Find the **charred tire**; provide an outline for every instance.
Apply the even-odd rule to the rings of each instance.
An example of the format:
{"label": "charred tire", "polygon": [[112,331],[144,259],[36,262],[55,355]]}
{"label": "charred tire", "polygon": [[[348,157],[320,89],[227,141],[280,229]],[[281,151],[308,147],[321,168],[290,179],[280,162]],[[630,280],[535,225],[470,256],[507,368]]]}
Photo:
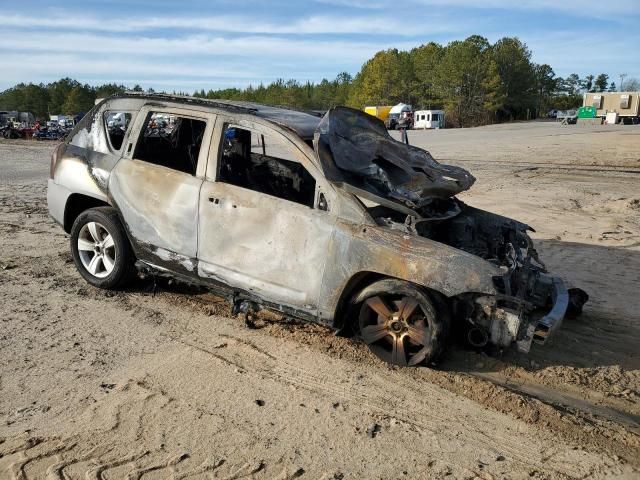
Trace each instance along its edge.
{"label": "charred tire", "polygon": [[112,207],[98,207],[86,210],[77,217],[72,227],[70,242],[72,256],[77,269],[83,278],[90,284],[103,289],[114,289],[126,285],[135,275],[134,256],[124,228],[118,217],[117,213]]}
{"label": "charred tire", "polygon": [[357,336],[366,344],[374,354],[387,363],[399,366],[414,366],[433,363],[443,351],[448,330],[449,318],[445,310],[443,303],[420,288],[410,283],[394,279],[385,279],[376,282],[363,289],[351,302],[350,314]]}

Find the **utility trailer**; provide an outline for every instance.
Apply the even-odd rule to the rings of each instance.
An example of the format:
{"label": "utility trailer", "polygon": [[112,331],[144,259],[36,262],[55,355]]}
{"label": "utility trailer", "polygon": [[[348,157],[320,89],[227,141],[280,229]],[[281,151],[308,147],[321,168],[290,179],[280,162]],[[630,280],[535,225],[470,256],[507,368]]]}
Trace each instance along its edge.
{"label": "utility trailer", "polygon": [[435,129],[444,128],[445,122],[445,112],[442,110],[419,110],[414,113],[414,129]]}

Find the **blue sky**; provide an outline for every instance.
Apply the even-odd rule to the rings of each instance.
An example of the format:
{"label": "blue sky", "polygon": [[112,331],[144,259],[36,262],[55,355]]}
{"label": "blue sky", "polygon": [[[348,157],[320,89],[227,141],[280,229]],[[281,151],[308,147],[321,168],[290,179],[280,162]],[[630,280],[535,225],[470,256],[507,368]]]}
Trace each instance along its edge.
{"label": "blue sky", "polygon": [[640,0],[404,0],[400,2],[377,0],[308,0],[296,2],[280,0],[154,1],[114,0],[108,2],[33,0],[12,1],[0,0],[1,90],[20,82],[48,82],[67,76],[92,84],[114,82],[166,90],[192,91],[203,88],[242,87],[279,78],[318,81],[325,77],[332,79],[341,71],[356,74],[363,63],[378,50],[389,48],[408,49],[430,41],[444,43],[478,33],[493,42],[504,36],[517,36],[531,47],[534,62],[551,64],[558,76],[606,73],[618,84],[621,72],[640,79],[640,49],[637,44],[640,24]]}

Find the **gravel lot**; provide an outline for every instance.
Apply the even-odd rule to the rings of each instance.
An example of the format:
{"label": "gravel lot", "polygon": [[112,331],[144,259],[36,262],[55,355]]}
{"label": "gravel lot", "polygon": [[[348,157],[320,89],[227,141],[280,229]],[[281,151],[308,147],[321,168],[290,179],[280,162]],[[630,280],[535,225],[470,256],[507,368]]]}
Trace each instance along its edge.
{"label": "gravel lot", "polygon": [[591,294],[582,318],[566,321],[553,341],[525,356],[513,351],[491,356],[455,346],[436,369],[391,369],[369,354],[366,347],[320,328],[268,314],[260,318],[257,329],[247,329],[240,319],[229,316],[229,305],[208,293],[165,282],[154,285],[142,280],[124,292],[105,292],[88,286],[74,270],[65,233],[47,217],[45,186],[52,143],[0,141],[0,478],[24,479],[209,478],[327,479],[356,478],[638,478],[640,465],[640,179],[640,127],[565,127],[549,122],[532,122],[459,130],[411,131],[410,143],[426,148],[438,159],[467,168],[478,178],[475,187],[461,197],[468,203],[525,221],[534,227],[537,248],[550,269]]}

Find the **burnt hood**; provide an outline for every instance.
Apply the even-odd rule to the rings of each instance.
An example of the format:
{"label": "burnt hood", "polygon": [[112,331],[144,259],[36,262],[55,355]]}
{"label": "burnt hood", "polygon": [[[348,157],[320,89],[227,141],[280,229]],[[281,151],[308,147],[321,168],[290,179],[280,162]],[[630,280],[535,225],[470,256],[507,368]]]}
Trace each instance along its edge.
{"label": "burnt hood", "polygon": [[436,199],[450,198],[472,186],[476,179],[467,171],[459,167],[440,164],[425,150],[399,142],[391,137],[382,121],[364,112],[346,107],[336,107],[329,110],[318,125],[314,135],[314,147],[327,179],[336,184],[346,184],[368,192],[376,196],[394,201],[412,209],[418,209],[431,203]]}

